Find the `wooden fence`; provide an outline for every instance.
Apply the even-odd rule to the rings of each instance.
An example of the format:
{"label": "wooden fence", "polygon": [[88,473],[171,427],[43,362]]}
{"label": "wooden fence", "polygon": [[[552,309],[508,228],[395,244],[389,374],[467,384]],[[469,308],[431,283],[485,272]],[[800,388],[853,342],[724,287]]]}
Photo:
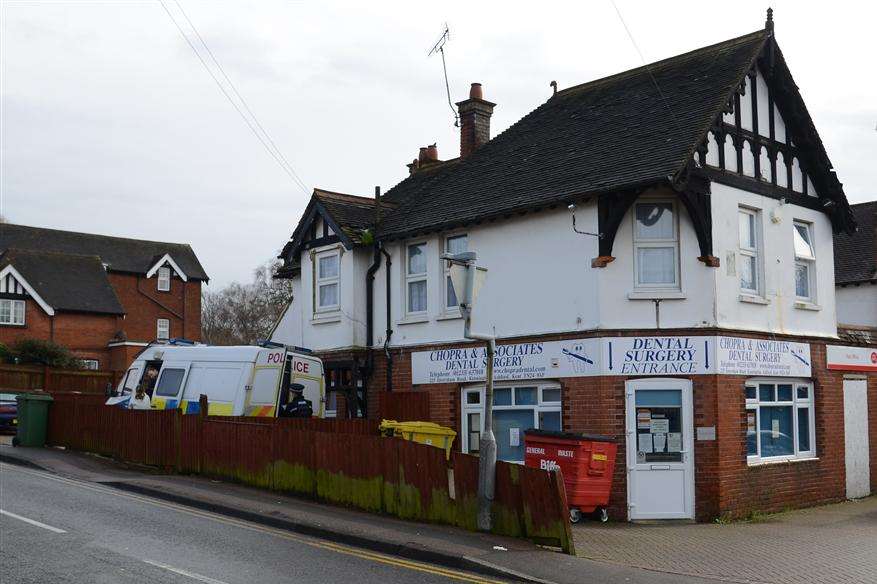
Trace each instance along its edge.
{"label": "wooden fence", "polygon": [[113,372],[63,369],[57,369],[41,366],[17,365],[1,364],[0,369],[0,390],[16,390],[20,391],[41,390],[54,392],[59,391],[77,391],[85,393],[105,395],[106,385],[115,381]]}
{"label": "wooden fence", "polygon": [[406,392],[379,392],[379,418],[400,421],[430,421],[430,404],[428,392],[404,391]]}
{"label": "wooden fence", "polygon": [[[378,435],[376,420],[302,420],[219,417],[183,414],[178,410],[154,411],[132,411],[103,405],[93,396],[57,393],[49,411],[48,442],[52,445],[101,454],[125,461],[157,466],[185,473],[196,473],[304,496],[323,501],[412,520],[452,525],[476,530],[478,457],[455,452],[448,461],[442,449]],[[499,461],[497,465],[496,492],[493,506],[495,534],[526,538],[574,554],[563,482],[560,474]]]}

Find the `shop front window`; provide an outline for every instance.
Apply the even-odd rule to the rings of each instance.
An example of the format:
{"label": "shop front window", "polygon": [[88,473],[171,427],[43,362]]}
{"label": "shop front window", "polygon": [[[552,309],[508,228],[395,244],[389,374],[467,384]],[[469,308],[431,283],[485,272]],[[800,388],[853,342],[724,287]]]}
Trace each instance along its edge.
{"label": "shop front window", "polygon": [[[502,385],[494,388],[493,405],[494,433],[497,443],[497,459],[522,463],[524,459],[524,431],[535,428],[558,431],[562,429],[561,418],[560,387],[553,383],[523,384],[517,385]],[[474,454],[478,453],[481,433],[483,429],[483,401],[484,387],[464,389],[462,398],[463,410],[462,418],[463,430],[462,434],[464,451]]]}
{"label": "shop front window", "polygon": [[747,434],[746,433],[747,457],[750,463],[811,457],[815,456],[813,402],[813,388],[810,382],[766,379],[748,381],[745,386]]}

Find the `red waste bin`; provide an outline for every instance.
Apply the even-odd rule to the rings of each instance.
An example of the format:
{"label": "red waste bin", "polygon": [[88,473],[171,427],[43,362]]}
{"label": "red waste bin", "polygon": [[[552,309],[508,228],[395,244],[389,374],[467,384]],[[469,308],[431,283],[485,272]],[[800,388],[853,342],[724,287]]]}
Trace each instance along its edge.
{"label": "red waste bin", "polygon": [[570,519],[574,524],[580,520],[582,513],[593,513],[599,510],[601,521],[606,521],[608,517],[606,509],[610,495],[617,450],[617,445],[613,437],[531,429],[525,432],[525,465],[529,467],[553,470],[559,467],[562,471],[568,504],[570,508]]}

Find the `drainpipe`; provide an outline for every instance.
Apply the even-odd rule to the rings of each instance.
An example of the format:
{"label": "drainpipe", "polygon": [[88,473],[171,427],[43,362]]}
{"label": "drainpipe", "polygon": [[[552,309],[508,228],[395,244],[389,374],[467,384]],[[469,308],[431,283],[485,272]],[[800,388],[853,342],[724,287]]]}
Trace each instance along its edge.
{"label": "drainpipe", "polygon": [[387,360],[386,371],[386,392],[392,392],[392,377],[393,363],[392,356],[389,350],[389,344],[393,331],[391,324],[391,270],[392,262],[389,254],[384,248],[381,244],[380,251],[386,259],[386,327],[384,345],[384,352]]}

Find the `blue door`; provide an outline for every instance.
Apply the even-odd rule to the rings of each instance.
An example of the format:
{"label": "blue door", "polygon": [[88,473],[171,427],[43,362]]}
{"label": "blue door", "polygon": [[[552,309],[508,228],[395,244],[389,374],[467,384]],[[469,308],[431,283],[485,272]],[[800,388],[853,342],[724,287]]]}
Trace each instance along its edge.
{"label": "blue door", "polygon": [[534,428],[534,409],[516,409],[514,410],[494,410],[494,425],[497,444],[497,458],[500,460],[522,462],[524,458],[524,431]]}

